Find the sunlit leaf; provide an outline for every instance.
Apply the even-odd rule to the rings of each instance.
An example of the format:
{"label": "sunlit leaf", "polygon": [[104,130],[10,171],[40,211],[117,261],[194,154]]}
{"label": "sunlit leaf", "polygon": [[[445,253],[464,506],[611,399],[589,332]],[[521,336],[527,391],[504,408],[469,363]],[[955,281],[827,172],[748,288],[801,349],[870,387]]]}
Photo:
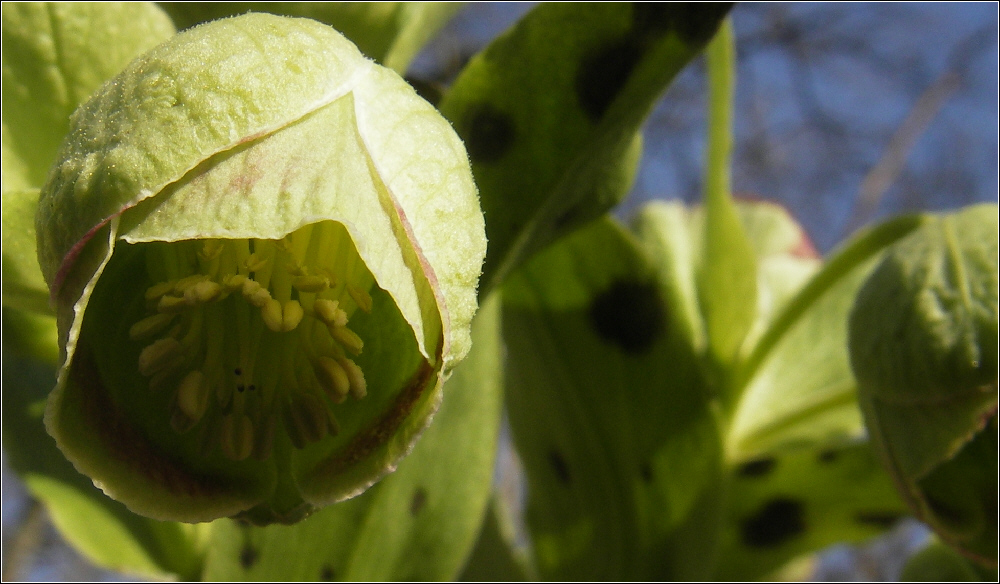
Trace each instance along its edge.
{"label": "sunlit leaf", "polygon": [[53,314],[49,304],[48,289],[38,265],[36,250],[35,214],[39,193],[38,189],[4,191],[2,207],[2,239],[3,253],[2,257],[3,305],[18,309],[31,311],[43,314]]}
{"label": "sunlit leaf", "polygon": [[839,542],[860,541],[885,531],[906,514],[907,510],[873,452],[865,443],[840,449],[820,450],[809,449],[749,460],[736,466],[729,478],[728,501],[725,526],[722,532],[718,567],[713,579],[722,581],[759,579],[798,555]]}
{"label": "sunlit leaf", "polygon": [[890,244],[916,228],[922,220],[917,216],[893,221],[861,234],[843,246],[770,321],[738,374],[738,381],[742,386],[727,438],[727,450],[731,459],[742,460],[783,448],[850,442],[861,437],[863,430],[856,399],[856,386],[847,353],[847,319],[857,291],[882,251]]}
{"label": "sunlit leaf", "polygon": [[151,4],[49,3],[3,3],[2,14],[3,45],[2,136],[3,245],[3,304],[7,306],[48,313],[48,291],[36,260],[34,217],[38,193],[55,158],[57,148],[69,128],[69,118],[72,111],[102,83],[138,54],[172,35],[174,28],[164,13]]}
{"label": "sunlit leaf", "polygon": [[637,155],[636,132],[666,86],[709,40],[730,5],[693,4],[689,5],[604,3],[600,4],[551,3],[538,6],[479,55],[473,58],[440,103],[441,112],[452,121],[466,143],[486,214],[490,252],[483,274],[484,291],[499,283],[511,269],[553,240],[610,209],[627,191]]}
{"label": "sunlit leaf", "polygon": [[653,269],[630,236],[611,221],[603,218],[539,254],[514,274],[504,287],[504,334],[508,349],[507,401],[513,434],[527,474],[529,498],[527,513],[538,568],[542,577],[560,579],[654,579],[695,577],[707,568],[712,547],[709,542],[697,540],[698,526],[685,524],[697,508],[701,513],[707,486],[717,481],[718,441],[708,395],[687,330],[674,325],[673,315],[683,309],[662,296]]}
{"label": "sunlit leaf", "polygon": [[41,187],[53,162],[59,145],[69,128],[69,116],[94,90],[136,56],[171,36],[175,32],[167,15],[150,3],[110,3],[25,2],[21,3],[4,3],[2,12],[3,42],[3,191]]}

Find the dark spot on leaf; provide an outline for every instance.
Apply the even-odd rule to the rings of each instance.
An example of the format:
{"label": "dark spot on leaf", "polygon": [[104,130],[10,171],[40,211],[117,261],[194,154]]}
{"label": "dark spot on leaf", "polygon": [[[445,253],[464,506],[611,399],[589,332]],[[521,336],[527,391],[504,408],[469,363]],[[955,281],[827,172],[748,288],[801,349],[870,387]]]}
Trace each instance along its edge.
{"label": "dark spot on leaf", "polygon": [[335,573],[332,567],[328,564],[322,567],[320,572],[319,579],[321,581],[333,581],[335,578]]}
{"label": "dark spot on leaf", "polygon": [[666,321],[664,306],[655,284],[648,282],[622,281],[617,282],[596,297],[590,306],[590,317],[592,325],[600,338],[618,346],[626,353],[637,354],[645,352],[665,333]]}
{"label": "dark spot on leaf", "polygon": [[592,121],[599,121],[618,94],[628,81],[633,70],[641,58],[642,53],[639,41],[631,36],[606,45],[584,58],[576,77],[576,91],[579,103]]}
{"label": "dark spot on leaf", "polygon": [[242,374],[242,370],[239,368],[235,368],[234,370],[234,374],[238,376],[239,376]]}
{"label": "dark spot on leaf", "polygon": [[413,494],[409,508],[411,516],[416,516],[425,505],[426,504],[427,496],[425,489],[421,487],[418,487]]}
{"label": "dark spot on leaf", "polygon": [[515,133],[514,122],[510,116],[487,103],[471,106],[465,115],[463,127],[464,131],[463,135],[469,155],[473,162],[480,163],[486,163],[493,162],[501,158],[509,149],[514,141]]}
{"label": "dark spot on leaf", "polygon": [[250,384],[247,389],[250,391],[254,391],[256,388],[254,384]]}
{"label": "dark spot on leaf", "polygon": [[248,543],[242,547],[239,558],[240,564],[244,569],[250,569],[256,562],[258,558],[258,552]]}
{"label": "dark spot on leaf", "polygon": [[737,472],[739,476],[747,478],[755,478],[765,476],[771,472],[776,464],[776,459],[772,457],[762,457],[747,462],[739,466]]}
{"label": "dark spot on leaf", "polygon": [[684,3],[677,7],[677,13],[673,25],[679,36],[686,42],[693,45],[702,45],[711,40],[723,19],[733,7],[734,3],[693,2]]}
{"label": "dark spot on leaf", "polygon": [[642,479],[645,483],[650,483],[654,480],[653,469],[649,463],[646,463],[641,466],[640,471],[640,475]]}
{"label": "dark spot on leaf", "polygon": [[838,456],[838,452],[834,450],[823,450],[818,454],[817,458],[818,462],[825,464],[829,464],[835,461]]}
{"label": "dark spot on leaf", "polygon": [[743,521],[741,525],[742,540],[747,546],[756,548],[777,546],[784,543],[805,531],[806,527],[804,520],[803,505],[799,502],[792,499],[779,497],[771,500],[764,504],[757,513]]}
{"label": "dark spot on leaf", "polygon": [[884,529],[890,528],[899,520],[903,517],[902,513],[895,511],[860,511],[855,514],[854,518],[858,523]]}
{"label": "dark spot on leaf", "polygon": [[566,462],[562,455],[557,451],[554,450],[549,452],[549,461],[554,473],[560,482],[566,485],[571,484],[571,476]]}
{"label": "dark spot on leaf", "polygon": [[439,103],[442,96],[442,89],[437,83],[408,76],[405,79],[417,93],[421,97],[430,103],[435,106]]}
{"label": "dark spot on leaf", "polygon": [[242,384],[238,384],[236,390],[241,393],[244,392],[245,388],[246,387]]}

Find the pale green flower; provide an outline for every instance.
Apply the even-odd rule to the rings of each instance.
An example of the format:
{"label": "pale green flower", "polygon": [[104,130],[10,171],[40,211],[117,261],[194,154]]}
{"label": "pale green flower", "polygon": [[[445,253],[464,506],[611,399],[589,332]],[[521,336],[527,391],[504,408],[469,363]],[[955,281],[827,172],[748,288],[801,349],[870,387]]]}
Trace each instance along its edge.
{"label": "pale green flower", "polygon": [[165,520],[201,521],[237,514],[259,523],[296,521],[316,508],[357,494],[394,467],[436,410],[449,369],[469,350],[469,326],[476,309],[476,287],[485,251],[484,225],[465,150],[446,120],[393,72],[373,63],[333,29],[309,20],[252,14],[202,25],[179,35],[134,61],[74,113],[70,132],[41,195],[37,220],[39,258],[58,313],[63,362],[45,421],[64,453],[104,491],[138,513]]}

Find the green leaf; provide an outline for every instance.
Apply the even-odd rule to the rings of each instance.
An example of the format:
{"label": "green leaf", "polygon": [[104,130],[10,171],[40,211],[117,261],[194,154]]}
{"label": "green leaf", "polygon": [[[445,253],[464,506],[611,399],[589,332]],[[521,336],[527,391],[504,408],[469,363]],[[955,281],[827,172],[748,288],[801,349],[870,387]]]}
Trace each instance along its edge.
{"label": "green leaf", "polygon": [[671,326],[684,334],[700,356],[705,350],[705,326],[699,306],[695,271],[700,252],[701,223],[692,225],[692,213],[683,203],[677,202],[654,201],[644,206],[636,216],[633,227],[650,258],[655,270],[666,301],[672,307]]}
{"label": "green leaf", "polygon": [[727,452],[730,460],[743,460],[786,448],[841,444],[861,437],[863,430],[855,396],[856,387],[847,352],[847,320],[856,292],[885,248],[920,225],[923,219],[919,217],[903,217],[859,234],[832,255],[823,267],[770,321],[737,374],[740,399],[733,411],[727,438]]}
{"label": "green leaf", "polygon": [[462,7],[462,3],[410,2],[249,2],[215,3],[163,2],[159,5],[170,15],[180,30],[200,23],[253,11],[290,16],[308,17],[333,26],[358,46],[361,52],[402,75],[421,49]]}
{"label": "green leaf", "polygon": [[451,580],[457,576],[476,539],[489,499],[502,401],[498,310],[500,303],[492,299],[485,302],[473,325],[474,346],[467,360],[459,366],[445,386],[445,397],[440,411],[413,450],[396,471],[361,496],[323,509],[296,526],[245,527],[231,521],[214,522],[205,578],[211,580]]}
{"label": "green leaf", "polygon": [[487,242],[466,152],[449,124],[397,74],[366,59],[338,32],[313,20],[251,13],[188,29],[134,61],[74,114],[72,131],[41,195],[38,211],[39,257],[56,303],[61,343],[67,353],[46,413],[46,425],[75,464],[133,510],[155,518],[196,522],[239,514],[254,522],[294,522],[318,507],[357,495],[402,460],[440,402],[442,381],[469,350],[470,323],[477,307],[476,286]]}
{"label": "green leaf", "polygon": [[[758,269],[756,319],[744,343],[753,345],[771,321],[815,272],[821,264],[805,232],[783,207],[763,201],[747,201],[737,200],[735,206],[739,220],[755,253]],[[702,235],[705,223],[704,207],[699,206],[688,209],[682,203],[655,201],[644,206],[636,216],[634,227],[654,261],[661,278],[661,283],[666,293],[676,296],[678,304],[684,307],[684,311],[676,316],[675,322],[689,330],[695,345],[701,352],[704,348],[704,322],[699,309],[695,279],[695,267],[702,258]]]}
{"label": "green leaf", "polygon": [[705,216],[701,260],[697,273],[699,300],[706,325],[709,353],[718,372],[725,402],[737,398],[729,384],[729,370],[736,359],[741,346],[756,317],[757,293],[757,268],[753,248],[744,230],[731,195],[729,175],[732,138],[732,112],[735,60],[735,50],[731,23],[726,22],[706,49],[709,84],[709,123],[705,178]]}
{"label": "green leaf", "polygon": [[151,4],[47,3],[4,3],[2,11],[3,50],[2,194],[3,204],[3,305],[49,314],[48,289],[37,263],[34,219],[38,193],[55,158],[58,145],[69,128],[69,119],[71,112],[102,83],[138,54],[172,35],[174,30],[167,16]]}
{"label": "green leaf", "polygon": [[851,365],[858,379],[865,422],[888,467],[917,516],[931,525],[943,540],[988,565],[997,565],[997,526],[991,517],[995,514],[997,494],[997,384],[998,288],[998,225],[996,204],[983,204],[932,219],[892,247],[859,291],[850,320]]}
{"label": "green leaf", "polygon": [[505,582],[522,582],[537,579],[530,578],[521,558],[515,550],[511,525],[506,525],[502,504],[495,497],[488,510],[475,546],[458,580],[469,582],[484,582],[488,581]]}
{"label": "green leaf", "polygon": [[138,55],[175,34],[169,17],[151,3],[25,3],[4,3],[2,13],[3,45],[3,191],[41,187],[55,158],[58,146],[69,129],[69,115],[96,89]]}
{"label": "green leaf", "polygon": [[[737,201],[736,207],[740,221],[754,250],[757,267],[757,295],[756,318],[743,343],[743,349],[752,348],[766,328],[787,304],[822,266],[822,261],[804,230],[783,206],[763,201]],[[697,209],[693,219],[698,220]]]}
{"label": "green leaf", "polygon": [[673,315],[683,309],[661,294],[651,265],[631,237],[610,219],[600,219],[538,254],[510,277],[504,287],[504,334],[508,350],[507,403],[513,435],[527,474],[529,498],[527,514],[540,576],[549,579],[637,580],[706,576],[712,549],[710,533],[700,534],[693,528],[713,525],[707,517],[718,507],[704,493],[718,478],[719,444],[707,390],[687,330],[674,326]]}
{"label": "green leaf", "polygon": [[974,564],[950,547],[933,538],[927,545],[908,560],[900,576],[900,582],[927,582],[936,581],[943,582],[950,581],[954,582],[963,581],[985,581],[996,580],[996,569],[989,575],[985,570]]}
{"label": "green leaf", "polygon": [[201,562],[195,526],[154,521],[132,514],[122,504],[108,498],[86,477],[78,473],[57,448],[52,438],[46,434],[42,421],[45,398],[55,382],[55,368],[58,357],[54,319],[4,307],[3,312],[3,444],[7,459],[22,478],[30,493],[45,504],[53,523],[72,545],[93,563],[106,568],[149,578],[197,577]]}
{"label": "green leaf", "polygon": [[627,190],[632,177],[629,169],[637,131],[662,91],[711,37],[730,5],[583,4],[555,3],[538,6],[470,62],[440,103],[441,112],[452,121],[469,150],[486,217],[490,252],[484,271],[483,291],[489,290],[526,258],[560,236],[609,210]]}
{"label": "green leaf", "polygon": [[2,216],[2,236],[3,254],[2,259],[3,305],[23,310],[28,310],[43,314],[53,314],[49,304],[48,289],[38,265],[36,250],[36,237],[34,217],[39,195],[38,189],[25,190],[5,191],[3,195]]}
{"label": "green leaf", "polygon": [[860,541],[885,531],[906,513],[906,508],[896,493],[892,482],[866,443],[841,449],[821,450],[808,449],[750,460],[735,467],[730,477],[725,527],[722,532],[718,567],[712,579],[723,581],[747,581],[762,578],[797,556],[835,543]]}

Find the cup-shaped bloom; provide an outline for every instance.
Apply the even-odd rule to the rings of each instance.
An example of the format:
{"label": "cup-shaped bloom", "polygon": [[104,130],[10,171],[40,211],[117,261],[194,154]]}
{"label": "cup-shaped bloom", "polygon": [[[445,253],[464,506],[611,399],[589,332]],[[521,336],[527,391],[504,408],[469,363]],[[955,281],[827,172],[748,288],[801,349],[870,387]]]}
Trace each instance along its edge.
{"label": "cup-shaped bloom", "polygon": [[859,387],[859,399],[872,442],[914,513],[929,524],[942,539],[972,558],[997,566],[997,507],[998,253],[997,205],[978,205],[951,215],[932,217],[921,227],[890,248],[857,295],[850,319],[850,359]]}
{"label": "cup-shaped bloom", "polygon": [[468,352],[478,278],[485,253],[484,224],[464,147],[445,120],[395,73],[370,61],[335,30],[310,20],[252,14],[203,25],[178,35],[131,63],[74,113],[70,131],[41,196],[37,218],[39,257],[58,315],[63,362],[46,410],[46,426],[68,458],[110,496],[149,517],[193,522],[238,515],[259,523],[297,521],[313,509],[357,494],[395,466],[436,410],[449,369]]}

